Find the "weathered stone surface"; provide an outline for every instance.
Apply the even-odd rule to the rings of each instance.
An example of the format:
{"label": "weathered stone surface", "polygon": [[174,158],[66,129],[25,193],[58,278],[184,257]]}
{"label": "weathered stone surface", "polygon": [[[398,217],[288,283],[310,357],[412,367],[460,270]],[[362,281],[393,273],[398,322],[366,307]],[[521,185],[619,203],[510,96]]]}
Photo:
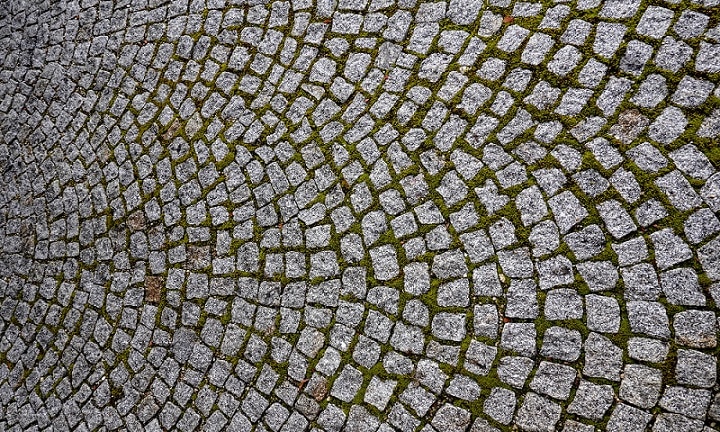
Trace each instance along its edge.
{"label": "weathered stone surface", "polygon": [[499,0],[294,0],[94,1],[47,2],[0,1],[0,431],[50,430],[431,431],[709,431],[720,418],[717,390],[717,306],[720,302],[720,160],[715,143],[720,135],[720,29],[717,24],[718,0],[647,2],[636,0],[521,1]]}

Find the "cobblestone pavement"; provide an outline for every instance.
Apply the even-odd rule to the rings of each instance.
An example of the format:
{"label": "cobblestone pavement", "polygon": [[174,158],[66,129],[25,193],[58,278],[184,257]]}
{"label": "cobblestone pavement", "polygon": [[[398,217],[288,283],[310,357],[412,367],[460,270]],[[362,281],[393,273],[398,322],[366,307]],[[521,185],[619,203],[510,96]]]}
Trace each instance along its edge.
{"label": "cobblestone pavement", "polygon": [[3,0],[0,9],[0,431],[94,430],[423,431],[709,432],[720,429],[720,396],[717,378],[720,265],[720,1],[716,0],[447,0],[296,0],[249,4],[244,0],[87,0],[51,1]]}

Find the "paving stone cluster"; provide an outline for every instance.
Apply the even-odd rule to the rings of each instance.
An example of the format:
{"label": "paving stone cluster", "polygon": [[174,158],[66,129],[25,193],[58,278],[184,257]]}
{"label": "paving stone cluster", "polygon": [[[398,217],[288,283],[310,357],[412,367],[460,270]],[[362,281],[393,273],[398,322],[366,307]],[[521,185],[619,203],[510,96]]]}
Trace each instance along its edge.
{"label": "paving stone cluster", "polygon": [[720,285],[720,0],[273,0],[5,0],[0,5],[0,431],[178,430],[237,431],[423,431],[708,432],[720,429],[720,389],[717,379]]}

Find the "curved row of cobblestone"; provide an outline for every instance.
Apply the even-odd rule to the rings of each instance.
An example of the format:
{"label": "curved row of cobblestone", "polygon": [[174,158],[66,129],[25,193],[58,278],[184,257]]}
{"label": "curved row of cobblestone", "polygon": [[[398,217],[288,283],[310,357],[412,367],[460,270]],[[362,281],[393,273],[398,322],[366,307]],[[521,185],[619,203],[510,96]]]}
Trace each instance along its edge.
{"label": "curved row of cobblestone", "polygon": [[0,8],[0,431],[64,430],[399,431],[714,431],[720,418],[717,372],[720,289],[720,2],[716,0],[448,0],[273,0],[84,0],[64,1],[6,0]]}

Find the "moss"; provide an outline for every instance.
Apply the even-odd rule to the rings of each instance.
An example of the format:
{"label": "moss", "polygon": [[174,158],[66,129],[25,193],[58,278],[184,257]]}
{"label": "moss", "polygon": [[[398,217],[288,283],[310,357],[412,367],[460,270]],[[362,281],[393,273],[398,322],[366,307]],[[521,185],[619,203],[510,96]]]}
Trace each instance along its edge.
{"label": "moss", "polygon": [[111,401],[115,403],[121,400],[125,395],[124,389],[122,387],[116,386],[111,380],[110,391],[110,397]]}
{"label": "moss", "polygon": [[[133,141],[134,146],[123,149],[129,160],[135,160],[143,154],[151,154],[147,149],[141,149],[139,153],[136,147],[151,136],[157,136],[162,146],[160,158],[171,157],[173,153],[179,156],[172,161],[173,170],[183,161],[199,159],[195,146],[190,146],[184,151],[171,152],[170,148],[172,137],[179,136],[192,143],[184,129],[184,122],[174,118],[164,126],[159,125],[158,115],[167,104],[165,98],[157,101],[160,108],[152,121],[140,126],[134,121],[134,127],[122,133],[125,141]],[[529,107],[525,107],[539,121],[559,120],[567,129],[558,137],[557,143],[563,142],[582,151],[584,156],[582,169],[596,169],[605,176],[610,176],[613,170],[605,170],[567,131],[582,118],[593,115],[603,115],[596,106],[598,90],[580,114],[574,118],[567,117]],[[694,139],[696,144],[717,166],[720,162],[720,150],[716,140],[699,140],[693,135],[704,118],[716,107],[718,102],[714,100],[689,114],[690,128],[675,144],[660,148],[664,155],[681,145]],[[514,205],[507,205],[493,215],[487,215],[479,208],[479,221],[475,228],[487,229],[500,218],[508,218],[516,227],[516,234],[522,246],[526,245],[531,231],[522,224]],[[673,209],[666,196],[654,185],[655,175],[649,175],[628,161],[625,166],[635,175],[643,191],[642,201],[652,197],[661,201],[668,209]],[[541,67],[536,68],[529,90],[541,79],[564,89],[575,85],[581,64],[567,77],[558,77]],[[444,175],[454,167],[448,163],[441,172],[433,176],[425,176],[431,191],[427,198],[436,202],[445,216],[459,208],[468,201],[447,208],[435,191]],[[520,51],[511,54],[503,53],[494,46],[508,22],[497,35],[487,40],[488,46],[479,61],[489,56],[495,56],[508,60],[508,70],[517,67],[529,68],[519,61]],[[558,325],[580,331],[584,337],[589,333],[582,322],[578,320],[550,322],[539,318],[535,323],[538,330],[538,343],[540,347],[542,334],[549,326]],[[575,186],[569,186],[570,190],[580,199],[585,208],[592,209],[597,203],[610,199],[622,200],[612,188],[595,198],[587,196]],[[409,152],[408,156],[414,161],[413,166],[393,175],[394,179],[421,173],[420,153],[434,148],[431,136],[417,152]],[[455,308],[448,309],[438,307],[436,301],[440,281],[433,279],[430,291],[419,298],[435,313],[442,311],[469,312],[465,309]],[[396,377],[389,374],[379,364],[363,372],[366,384],[372,376],[399,380],[398,390],[412,383],[413,377]],[[670,215],[649,230],[671,227],[678,234],[683,233],[683,224],[688,213],[672,211]],[[114,216],[108,208],[104,213],[108,232],[115,230],[128,241],[125,215]],[[410,262],[403,252],[403,242],[395,238],[389,229],[375,244],[393,244],[398,251],[398,260],[401,268]],[[215,164],[220,172],[235,160],[238,143],[228,143],[229,153],[221,160],[215,160],[211,155],[202,165]],[[607,335],[619,346],[624,347],[632,333],[624,310],[620,329],[617,334]],[[408,128],[419,126],[434,100],[432,98],[420,108],[406,125],[397,127],[401,134],[407,132]],[[488,376],[476,378],[482,386],[485,397],[493,387],[506,387],[498,378],[494,367]],[[473,189],[494,176],[494,172],[486,167],[469,183],[469,200],[474,200]],[[402,272],[395,280],[381,282],[399,290],[401,294],[400,309],[397,316],[402,316],[403,305],[413,297],[403,291]],[[594,24],[604,19],[598,16],[598,8],[587,11],[576,11],[564,21],[580,17]],[[216,240],[216,230],[229,230],[236,224],[229,222],[216,226],[207,221],[202,226],[209,228],[211,233],[210,241],[198,243],[212,245]],[[495,141],[498,133],[514,116],[521,104],[519,95],[512,92],[518,99],[518,103],[503,119],[487,142]],[[78,280],[82,270],[95,269],[94,265],[79,263],[77,271],[59,275],[58,280]],[[450,402],[466,408],[475,415],[484,417],[481,402],[463,402],[454,400]],[[412,77],[405,85],[408,89],[416,85],[424,85],[436,92],[445,79],[432,83]],[[514,23],[530,29],[536,29],[542,16],[532,17],[516,17]],[[619,61],[625,47],[621,47],[610,65],[610,70],[599,88],[603,87],[609,76],[619,72]],[[208,144],[208,129],[211,124],[209,120],[203,122],[193,140]],[[592,260],[609,260],[618,265],[616,256],[609,243],[604,250]],[[482,152],[461,138],[455,146],[479,158]],[[639,82],[650,73],[664,73],[649,62],[642,74],[628,94],[635,91]],[[362,160],[354,145],[349,145],[341,135],[335,141],[347,148],[354,160]],[[699,5],[686,1],[676,5],[665,5],[679,13],[687,8],[699,10]],[[591,224],[604,225],[596,212],[591,209],[591,214],[582,222],[581,227]],[[251,151],[266,144],[270,131],[265,131],[257,141],[247,146]],[[647,116],[654,119],[668,104],[664,102],[654,109],[640,109]],[[549,155],[529,169],[538,167],[559,166],[556,160]],[[355,264],[371,269],[371,261],[367,257],[357,264],[340,260],[341,270]],[[701,285],[706,289],[711,283],[697,263],[690,263],[700,274]],[[505,148],[511,152],[517,143],[533,139],[531,132],[527,132]],[[464,373],[461,365],[442,365],[443,370],[448,374]],[[535,183],[531,180],[502,192],[515,196],[521,189]],[[334,231],[328,248],[338,251],[341,234]],[[667,383],[672,383],[674,358],[672,353],[667,363]],[[595,57],[591,47],[592,34],[582,49],[585,58]],[[201,199],[226,179],[223,174],[214,184],[202,189]],[[575,286],[582,295],[590,292],[580,277],[576,275]],[[286,363],[275,363],[268,353],[263,360],[278,370],[286,369]],[[158,188],[151,192],[142,194],[142,205],[153,198],[159,198]],[[461,247],[456,230],[451,226],[446,226],[453,237],[452,248]],[[164,249],[189,243],[189,239],[186,233],[182,239],[169,243]],[[442,30],[466,28],[454,25],[447,20],[441,22]],[[683,74],[677,74],[669,77],[669,87],[673,89]],[[573,257],[567,245],[563,245],[554,253]],[[160,81],[170,87],[169,94],[179,85],[161,76]],[[503,309],[504,299],[475,298],[474,301],[493,301]],[[111,325],[116,321],[103,307],[99,312]],[[220,319],[225,326],[231,322],[231,314],[228,308]],[[371,106],[383,91],[378,91],[367,97],[367,105]],[[424,236],[431,230],[431,226],[420,226],[415,236]],[[295,95],[289,95],[288,106],[292,103],[294,97],[304,94],[313,99],[304,89],[299,89]],[[234,255],[242,240],[233,239],[229,256]],[[672,314],[684,309],[661,300]],[[461,110],[452,111],[472,124],[474,119]],[[366,174],[357,181],[369,183],[374,195],[378,192]],[[124,396],[122,388],[112,388],[113,397],[118,400]],[[291,125],[281,139],[288,139],[291,133],[298,129],[300,125]],[[129,350],[117,356],[116,363],[127,362]],[[351,349],[343,353],[343,364],[352,362]],[[431,263],[436,253],[430,252],[418,259]],[[210,91],[196,102],[200,107],[210,92],[216,90],[208,80]],[[274,331],[261,334],[262,339],[269,341],[277,335]],[[310,360],[308,370],[312,370],[322,356],[322,351],[316,358]],[[261,115],[271,112],[267,105],[253,110]],[[630,28],[634,27],[641,14],[637,13],[635,18],[625,22]],[[458,70],[459,65],[451,64],[443,75],[443,79],[452,71]],[[326,157],[331,157],[330,146],[321,144],[321,149]],[[243,275],[256,276],[261,273],[235,272],[229,276],[236,277]],[[352,187],[342,178],[340,182],[346,193],[350,193]],[[467,349],[471,336],[459,344],[463,354]],[[367,280],[370,288],[381,283],[370,275]],[[625,100],[615,112],[621,112],[632,106]],[[487,6],[496,12],[509,15],[511,10]],[[656,46],[659,42],[645,38],[640,35],[632,36]],[[262,229],[255,223],[254,239],[260,239]],[[281,336],[292,343],[297,341],[298,336],[294,334]],[[542,30],[555,37],[561,36],[562,30]],[[450,399],[442,398],[432,407],[432,412]],[[306,142],[321,141],[315,130]],[[622,305],[621,293],[625,291],[621,281],[616,295]],[[457,94],[447,105],[452,106],[459,103],[461,95]],[[541,310],[544,303],[545,292],[540,292],[538,296]],[[378,131],[384,121],[377,121],[370,135]],[[69,308],[64,308],[59,322],[63,322],[67,316]],[[197,326],[202,326],[208,316],[204,311]],[[700,74],[704,78],[716,83],[718,77]],[[365,405],[360,391],[354,402]],[[624,153],[631,145],[618,144],[620,151]],[[290,160],[302,162],[301,154],[296,153]],[[348,232],[362,233],[357,223]],[[131,106],[127,111],[135,116],[141,114]],[[290,279],[277,276],[273,278],[286,284]],[[163,301],[159,305],[159,310],[172,306]],[[237,82],[230,93],[240,94]],[[412,67],[415,75],[419,69],[420,60]],[[236,207],[233,203],[223,202],[231,211]],[[477,78],[471,72],[469,83],[477,82]],[[243,95],[248,105],[254,103],[248,95]],[[320,194],[314,202],[322,202],[326,196]],[[234,365],[239,361],[239,357],[228,357]],[[122,159],[113,153],[109,155],[109,160]],[[469,30],[471,34],[477,34],[477,24]],[[192,36],[197,41],[202,34],[200,30]],[[157,91],[148,96],[153,100],[160,95]],[[387,344],[382,346],[383,354],[391,349]],[[502,431],[511,428],[493,423]],[[547,7],[556,3],[544,0],[543,4]],[[319,56],[330,54],[322,47]],[[710,22],[716,23],[719,18],[713,15]],[[228,65],[222,64],[219,72],[225,71]],[[249,72],[247,64],[239,74]],[[691,41],[692,47],[697,48],[698,41]],[[326,95],[330,95],[329,86],[325,84]],[[4,354],[0,352],[0,363],[5,360]],[[286,248],[278,248],[277,253],[286,252]],[[662,175],[670,171],[669,167],[658,174]],[[319,283],[323,278],[316,278],[311,283]],[[375,35],[361,33],[361,37],[370,37]],[[211,267],[200,270],[210,274]],[[691,62],[685,70],[694,70]],[[385,415],[370,408],[375,415]],[[395,11],[394,7],[387,10],[389,15]],[[256,48],[251,48],[251,54],[257,54]],[[306,253],[306,248],[293,248]],[[140,261],[131,259],[132,266]],[[67,181],[68,186],[74,185],[73,181]],[[694,182],[694,186],[699,187],[701,182]],[[492,87],[501,87],[500,81]],[[179,226],[186,226],[186,222],[180,222]],[[276,315],[276,328],[280,318]],[[218,42],[216,38],[211,38],[212,43]],[[344,404],[343,408],[348,409],[350,404]],[[127,189],[120,187],[120,194]],[[265,250],[260,261],[264,262]],[[372,209],[380,209],[376,203]],[[645,230],[640,229],[640,234],[645,234]],[[245,342],[251,335],[248,331]],[[546,59],[545,65],[551,56],[552,52]],[[376,49],[368,51],[376,54]],[[427,415],[422,422],[427,423]],[[14,319],[15,326],[20,324]]]}

